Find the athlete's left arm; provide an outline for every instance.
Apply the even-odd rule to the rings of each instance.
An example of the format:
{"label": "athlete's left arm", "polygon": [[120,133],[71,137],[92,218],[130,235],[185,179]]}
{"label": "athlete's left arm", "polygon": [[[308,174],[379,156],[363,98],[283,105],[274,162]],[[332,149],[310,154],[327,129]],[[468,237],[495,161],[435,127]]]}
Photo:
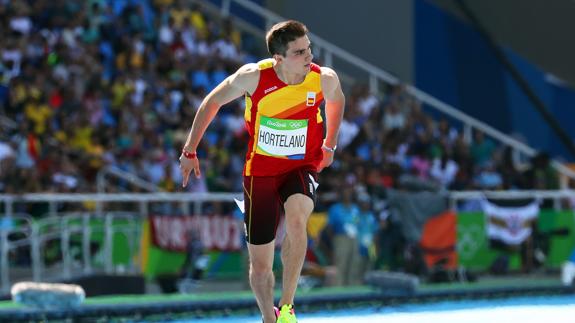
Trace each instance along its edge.
{"label": "athlete's left arm", "polygon": [[[326,103],[325,108],[326,119],[327,128],[326,137],[323,144],[330,149],[336,147],[339,130],[343,117],[345,106],[345,99],[337,73],[333,69],[326,67],[321,67],[321,82],[323,95]],[[323,151],[323,159],[319,170],[329,166],[333,160],[333,152],[325,149]]]}

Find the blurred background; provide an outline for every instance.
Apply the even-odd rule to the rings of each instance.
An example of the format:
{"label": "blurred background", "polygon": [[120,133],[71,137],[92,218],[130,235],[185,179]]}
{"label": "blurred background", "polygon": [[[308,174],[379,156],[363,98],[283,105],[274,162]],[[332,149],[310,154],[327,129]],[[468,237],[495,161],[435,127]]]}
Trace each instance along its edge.
{"label": "blurred background", "polygon": [[[322,1],[206,0],[0,0],[0,300],[0,311],[14,315],[9,288],[18,281],[77,283],[85,289],[88,303],[107,307],[120,301],[127,306],[114,312],[119,317],[145,313],[254,311],[255,305],[247,281],[247,255],[243,238],[243,217],[233,199],[242,197],[242,170],[248,140],[243,117],[243,99],[222,107],[197,149],[204,175],[183,189],[177,160],[201,99],[240,66],[266,57],[264,33],[274,23],[291,17],[308,25],[315,62],[337,70],[346,94],[346,108],[334,164],[320,174],[319,201],[309,223],[309,245],[300,286],[305,307],[321,307],[327,297],[334,306],[398,300],[416,302],[426,298],[505,297],[526,293],[553,295],[570,291],[575,273],[574,234],[575,184],[575,46],[568,31],[574,29],[575,2],[564,0],[549,6],[533,0],[518,2],[440,0]],[[165,302],[152,310],[144,301]],[[281,278],[281,266],[276,256],[275,275]],[[276,241],[279,251],[283,229],[281,224]],[[83,308],[86,316],[102,314]],[[230,292],[222,303],[220,291]]]}

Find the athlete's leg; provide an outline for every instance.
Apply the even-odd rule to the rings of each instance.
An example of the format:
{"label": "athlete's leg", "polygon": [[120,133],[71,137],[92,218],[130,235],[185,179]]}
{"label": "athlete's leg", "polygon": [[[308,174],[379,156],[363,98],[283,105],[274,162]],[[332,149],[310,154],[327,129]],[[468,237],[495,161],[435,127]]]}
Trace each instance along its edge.
{"label": "athlete's leg", "polygon": [[303,264],[307,248],[307,223],[310,215],[314,207],[314,202],[310,197],[300,193],[289,196],[284,205],[285,213],[286,235],[282,247],[281,257],[283,266],[282,289],[282,294],[279,305],[290,304],[294,304],[295,293]]}
{"label": "athlete's leg", "polygon": [[274,241],[270,242],[270,243],[259,245],[248,244],[248,247],[250,259],[250,267],[249,276],[250,284],[256,298],[258,306],[262,314],[265,323],[275,323],[276,319],[273,307],[274,306],[273,302],[274,298],[273,295],[274,277],[272,269],[274,253]]}
{"label": "athlete's leg", "polygon": [[274,310],[274,299],[273,295],[274,277],[272,269],[273,264],[275,233],[281,212],[281,201],[276,190],[275,181],[275,177],[244,177],[244,186],[245,210],[244,219],[246,234],[246,238],[250,260],[249,281],[256,298],[259,308],[266,323],[276,322]]}

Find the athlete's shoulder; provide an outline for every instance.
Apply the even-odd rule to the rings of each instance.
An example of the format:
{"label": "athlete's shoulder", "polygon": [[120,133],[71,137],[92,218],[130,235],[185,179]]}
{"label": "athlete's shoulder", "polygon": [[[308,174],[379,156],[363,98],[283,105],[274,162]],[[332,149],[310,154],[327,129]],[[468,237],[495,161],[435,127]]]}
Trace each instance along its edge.
{"label": "athlete's shoulder", "polygon": [[249,63],[240,67],[236,72],[237,75],[242,77],[243,78],[252,78],[256,77],[256,79],[259,75],[259,71],[260,71],[259,67],[257,63]]}
{"label": "athlete's shoulder", "polygon": [[324,66],[320,66],[320,71],[322,78],[336,78],[337,80],[337,73],[332,68]]}
{"label": "athlete's shoulder", "polygon": [[240,88],[249,93],[253,93],[256,87],[259,80],[260,72],[258,65],[255,63],[249,63],[240,67],[233,75],[231,80],[232,84]]}
{"label": "athlete's shoulder", "polygon": [[275,61],[275,59],[271,58],[266,58],[268,59],[263,59],[258,62],[257,65],[260,70],[264,70],[268,69],[273,68]]}
{"label": "athlete's shoulder", "polygon": [[323,87],[332,88],[337,87],[339,84],[339,79],[337,73],[332,68],[323,66],[322,68],[321,66],[321,79],[322,85]]}
{"label": "athlete's shoulder", "polygon": [[324,93],[324,97],[327,101],[333,99],[335,94],[339,98],[343,98],[343,94],[341,90],[341,86],[339,78],[336,72],[332,68],[326,67],[321,67],[321,85]]}

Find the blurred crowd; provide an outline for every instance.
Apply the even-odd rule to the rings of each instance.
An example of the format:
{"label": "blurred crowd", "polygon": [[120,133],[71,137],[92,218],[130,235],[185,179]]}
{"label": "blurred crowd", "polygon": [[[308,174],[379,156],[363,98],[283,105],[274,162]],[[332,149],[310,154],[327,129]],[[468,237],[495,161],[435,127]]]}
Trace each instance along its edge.
{"label": "blurred crowd", "polygon": [[369,93],[368,88],[360,85],[355,87],[349,95],[339,142],[339,155],[334,166],[327,170],[342,176],[326,176],[327,180],[337,181],[342,178],[349,183],[358,182],[371,192],[377,187],[399,187],[402,181],[416,180],[435,186],[437,190],[483,190],[516,189],[551,189],[558,188],[558,176],[550,166],[549,156],[544,153],[539,154],[528,163],[520,164],[514,157],[511,148],[498,145],[479,130],[472,131],[471,138],[467,138],[461,127],[457,128],[457,123],[444,118],[434,119],[430,114],[424,113],[421,103],[407,92],[404,85],[391,86],[382,100]]}
{"label": "blurred crowd", "polygon": [[[166,191],[179,190],[180,178],[177,159],[196,110],[205,94],[243,63],[256,60],[263,54],[245,46],[247,36],[239,32],[232,22],[208,16],[199,5],[181,0],[39,0],[35,1],[0,1],[0,52],[0,112],[17,123],[16,129],[3,128],[0,134],[0,193],[45,192],[96,192],[96,175],[106,167],[114,167],[132,173]],[[377,190],[399,186],[402,181],[415,181],[443,190],[530,188],[557,188],[557,177],[550,167],[548,157],[541,153],[527,168],[517,168],[511,150],[497,145],[478,130],[468,139],[455,122],[434,118],[423,111],[421,103],[409,94],[403,85],[391,86],[381,97],[370,93],[367,86],[359,84],[348,90],[346,112],[341,130],[336,161],[322,176],[323,192],[329,192],[342,185],[351,185],[373,195]],[[244,129],[242,102],[238,100],[222,110],[208,130],[198,152],[202,162],[204,178],[192,182],[188,189],[195,192],[241,191],[241,175],[247,139]],[[139,190],[120,181],[106,190],[133,191]]]}
{"label": "blurred crowd", "polygon": [[[96,192],[96,174],[105,167],[113,166],[136,175],[167,191],[175,190],[179,179],[177,157],[198,106],[205,94],[247,60],[254,60],[243,53],[242,43],[248,37],[239,33],[229,20],[208,19],[202,8],[187,1],[153,0],[88,0],[49,0],[23,1],[0,1],[0,99],[0,114],[16,122],[17,129],[2,128],[0,142],[0,193],[48,192]],[[195,191],[239,191],[238,184],[228,178],[240,178],[242,157],[235,137],[242,135],[243,124],[241,108],[236,105],[224,111],[208,132],[199,153],[204,160],[206,181],[190,186]],[[107,190],[138,190],[123,182]]]}

